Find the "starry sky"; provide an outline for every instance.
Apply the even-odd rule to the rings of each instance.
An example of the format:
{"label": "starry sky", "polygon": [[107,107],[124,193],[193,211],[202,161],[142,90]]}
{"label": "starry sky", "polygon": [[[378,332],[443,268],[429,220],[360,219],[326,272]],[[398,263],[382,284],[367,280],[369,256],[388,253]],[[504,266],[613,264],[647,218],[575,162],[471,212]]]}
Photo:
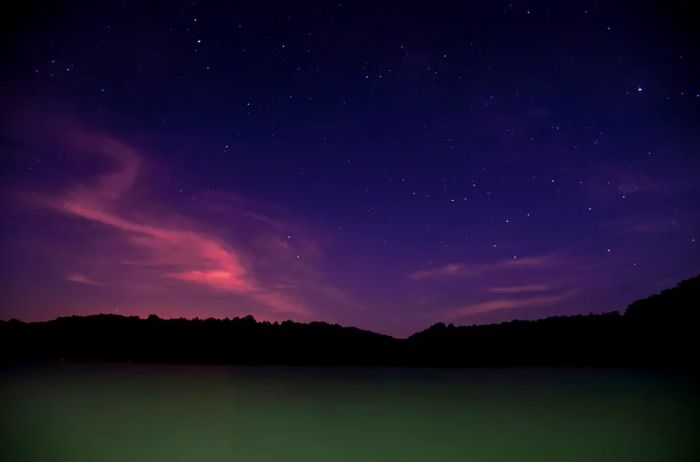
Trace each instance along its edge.
{"label": "starry sky", "polygon": [[468,324],[625,309],[628,303],[700,272],[700,46],[697,11],[681,4],[613,2],[318,2],[153,2],[128,1],[28,3],[8,17],[2,31],[0,175],[0,317],[33,321],[75,314],[111,313],[176,317],[230,317],[251,314],[262,320],[330,321],[404,337],[437,321]]}

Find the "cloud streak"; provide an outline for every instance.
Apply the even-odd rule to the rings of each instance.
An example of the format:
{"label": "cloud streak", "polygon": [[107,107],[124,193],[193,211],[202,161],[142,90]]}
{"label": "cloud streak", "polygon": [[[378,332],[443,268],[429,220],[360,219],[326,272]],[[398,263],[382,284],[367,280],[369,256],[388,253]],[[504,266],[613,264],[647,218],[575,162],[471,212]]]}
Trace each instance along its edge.
{"label": "cloud streak", "polygon": [[496,312],[530,307],[545,306],[564,301],[574,297],[577,292],[576,288],[557,294],[547,295],[543,295],[521,298],[502,298],[484,301],[451,310],[446,313],[446,319],[452,321],[473,316]]}
{"label": "cloud streak", "polygon": [[[119,212],[119,204],[132,189],[137,181],[142,163],[141,157],[130,147],[108,136],[77,130],[64,135],[61,139],[74,154],[88,156],[109,162],[110,168],[87,181],[76,184],[64,191],[49,195],[32,193],[26,195],[25,199],[37,206],[103,225],[116,232],[128,243],[142,251],[140,262],[158,270],[161,277],[184,282],[217,291],[239,295],[264,306],[278,314],[286,314],[304,317],[309,315],[309,309],[290,294],[269,288],[254,272],[252,264],[246,261],[246,250],[235,249],[227,243],[191,223],[186,226],[176,225],[154,213],[150,213],[142,206],[138,208],[140,218],[133,218]],[[100,285],[79,273],[72,273],[67,276],[68,281],[90,285]],[[253,217],[265,226],[274,227],[280,224],[258,213],[254,213]]]}
{"label": "cloud streak", "polygon": [[520,293],[543,292],[553,290],[554,288],[553,286],[546,284],[531,284],[527,285],[510,286],[498,287],[492,287],[487,289],[487,292],[498,294],[513,294]]}
{"label": "cloud streak", "polygon": [[557,266],[561,263],[560,259],[553,255],[542,255],[529,257],[509,259],[505,259],[494,262],[478,263],[452,263],[439,267],[423,270],[416,271],[408,275],[411,280],[424,280],[462,278],[471,278],[480,276],[487,273],[505,270],[523,268],[549,268]]}
{"label": "cloud streak", "polygon": [[72,282],[80,284],[96,286],[103,286],[104,284],[98,281],[92,279],[88,277],[81,273],[70,273],[66,275],[66,280]]}

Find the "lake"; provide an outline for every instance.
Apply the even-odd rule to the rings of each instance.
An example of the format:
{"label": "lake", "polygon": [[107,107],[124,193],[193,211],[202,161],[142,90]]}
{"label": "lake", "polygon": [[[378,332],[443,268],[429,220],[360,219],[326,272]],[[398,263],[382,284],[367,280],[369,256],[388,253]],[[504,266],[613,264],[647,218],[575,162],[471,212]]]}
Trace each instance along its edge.
{"label": "lake", "polygon": [[698,460],[698,401],[694,383],[686,378],[648,371],[579,369],[469,369],[301,368],[92,364],[60,364],[0,369],[0,460],[9,461],[250,461],[580,461],[687,461]]}

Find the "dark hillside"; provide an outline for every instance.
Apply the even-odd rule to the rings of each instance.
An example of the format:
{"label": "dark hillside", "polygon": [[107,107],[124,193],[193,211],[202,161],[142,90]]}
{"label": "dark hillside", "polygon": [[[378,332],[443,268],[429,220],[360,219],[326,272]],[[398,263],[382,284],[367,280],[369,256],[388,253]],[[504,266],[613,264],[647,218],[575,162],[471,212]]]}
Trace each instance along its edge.
{"label": "dark hillside", "polygon": [[302,323],[287,321],[281,323],[259,322],[250,316],[231,319],[161,319],[153,315],[145,319],[112,315],[62,317],[48,322],[24,323],[16,320],[0,321],[0,357],[8,361],[41,360],[74,360],[260,364],[466,366],[641,366],[694,368],[697,343],[698,309],[700,305],[700,277],[695,277],[660,293],[632,303],[622,316],[618,312],[549,318],[532,321],[514,321],[490,325],[457,326],[438,323],[404,340],[354,328],[320,322]]}

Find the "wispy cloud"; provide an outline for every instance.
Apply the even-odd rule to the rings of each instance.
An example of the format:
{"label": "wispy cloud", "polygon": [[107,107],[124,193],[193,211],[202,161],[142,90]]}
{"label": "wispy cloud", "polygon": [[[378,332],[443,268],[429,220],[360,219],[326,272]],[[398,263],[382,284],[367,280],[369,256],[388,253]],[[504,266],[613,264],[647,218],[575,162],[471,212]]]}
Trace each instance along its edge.
{"label": "wispy cloud", "polygon": [[552,285],[544,284],[530,284],[528,285],[507,286],[497,287],[491,287],[487,289],[487,292],[499,294],[513,294],[520,293],[543,292],[550,291],[556,288]]}
{"label": "wispy cloud", "polygon": [[672,231],[676,231],[680,228],[678,222],[674,220],[669,220],[667,221],[654,221],[632,224],[623,229],[624,232],[634,234],[641,234],[662,233]]}
{"label": "wispy cloud", "polygon": [[446,313],[446,320],[456,320],[472,316],[508,310],[538,306],[546,306],[567,300],[575,296],[578,290],[571,289],[561,293],[549,295],[543,295],[521,298],[503,298],[488,300],[476,303],[450,310]]}
{"label": "wispy cloud", "polygon": [[[630,234],[634,235],[645,234],[654,234],[672,232],[681,229],[679,220],[672,217],[657,217],[625,217],[603,223],[602,227],[621,234]],[[690,218],[686,215],[686,219]]]}
{"label": "wispy cloud", "polygon": [[[257,211],[246,210],[240,198],[235,216],[254,221],[263,232],[258,233],[257,249],[236,246],[217,236],[195,221],[169,218],[161,212],[152,212],[144,205],[128,208],[129,213],[121,211],[120,206],[137,182],[143,161],[140,155],[129,146],[111,137],[73,127],[57,138],[75,155],[93,156],[109,163],[109,168],[67,188],[50,194],[30,192],[23,197],[34,205],[102,225],[119,234],[123,240],[141,251],[135,256],[124,256],[130,263],[154,269],[160,277],[183,282],[221,292],[242,296],[277,313],[305,317],[310,314],[309,307],[291,290],[280,289],[279,280],[286,281],[286,287],[292,287],[288,279],[296,277],[297,287],[306,285],[328,294],[328,289],[319,280],[317,273],[300,261],[300,257],[284,238],[275,236],[281,233],[284,223]],[[91,285],[100,285],[81,273],[71,273],[66,278],[72,282]],[[258,271],[265,265],[278,275],[275,281],[265,281],[265,275]],[[295,262],[287,277],[279,276],[281,263]],[[314,244],[307,244],[305,248],[311,249]]]}
{"label": "wispy cloud", "polygon": [[528,257],[508,259],[504,259],[493,262],[475,263],[450,263],[446,265],[429,269],[416,271],[408,275],[411,280],[462,278],[476,277],[486,273],[502,270],[521,268],[533,268],[554,267],[561,263],[560,258],[554,255],[542,255]]}
{"label": "wispy cloud", "polygon": [[103,286],[103,283],[90,278],[81,273],[73,272],[75,273],[70,273],[66,275],[66,280],[76,283],[80,284],[96,286]]}

